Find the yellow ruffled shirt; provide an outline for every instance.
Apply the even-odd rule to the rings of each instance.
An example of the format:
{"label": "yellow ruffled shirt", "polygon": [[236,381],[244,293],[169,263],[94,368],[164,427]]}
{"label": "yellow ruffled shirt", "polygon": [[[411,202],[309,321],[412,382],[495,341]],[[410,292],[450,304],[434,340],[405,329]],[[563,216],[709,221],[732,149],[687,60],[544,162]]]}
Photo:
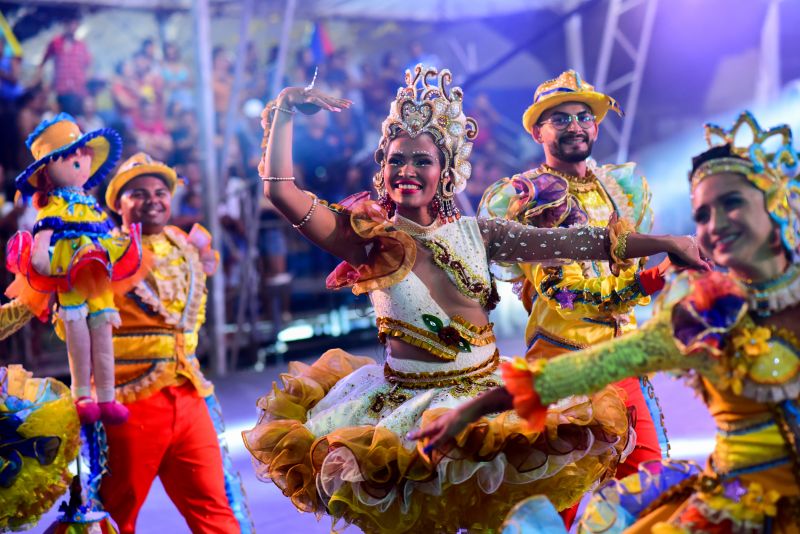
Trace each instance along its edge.
{"label": "yellow ruffled shirt", "polygon": [[[525,335],[527,344],[538,343],[528,355],[549,357],[565,350],[578,350],[609,339],[635,328],[636,322],[631,311],[635,306],[649,304],[650,298],[644,292],[637,279],[638,265],[622,270],[619,276],[612,275],[607,262],[594,261],[590,262],[575,262],[555,267],[547,267],[537,264],[519,264],[530,287],[526,303],[531,309]],[[605,227],[614,209],[612,201],[598,180],[593,188],[574,189],[571,185],[570,190],[589,217],[588,225]]]}
{"label": "yellow ruffled shirt", "polygon": [[213,392],[213,386],[202,374],[195,353],[198,342],[198,334],[206,318],[205,310],[207,298],[206,279],[197,248],[189,243],[187,234],[175,227],[167,227],[162,234],[143,237],[143,246],[153,253],[154,264],[147,277],[124,297],[115,296],[115,303],[119,308],[123,325],[113,333],[117,398],[122,402],[130,402],[144,398],[164,387],[181,384],[188,380],[195,386],[202,398]]}

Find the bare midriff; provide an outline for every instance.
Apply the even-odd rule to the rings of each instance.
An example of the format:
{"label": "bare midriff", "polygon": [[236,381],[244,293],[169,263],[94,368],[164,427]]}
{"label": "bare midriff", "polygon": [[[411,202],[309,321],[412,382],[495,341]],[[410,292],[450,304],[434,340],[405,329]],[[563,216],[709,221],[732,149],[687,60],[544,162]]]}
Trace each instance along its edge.
{"label": "bare midriff", "polygon": [[[487,313],[478,302],[469,298],[462,294],[450,279],[431,259],[429,251],[423,247],[417,246],[417,259],[412,270],[428,289],[431,297],[442,309],[447,314],[447,318],[442,317],[446,325],[449,318],[460,316],[476,326],[485,326],[489,322]],[[398,359],[405,359],[424,362],[443,362],[441,358],[427,351],[396,338],[389,338],[386,342],[387,354]]]}

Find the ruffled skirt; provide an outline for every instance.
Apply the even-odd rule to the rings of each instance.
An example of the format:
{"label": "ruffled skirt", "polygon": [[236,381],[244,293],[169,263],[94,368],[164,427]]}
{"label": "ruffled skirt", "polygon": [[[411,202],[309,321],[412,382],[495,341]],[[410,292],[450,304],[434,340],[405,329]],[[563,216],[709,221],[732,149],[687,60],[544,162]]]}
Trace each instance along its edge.
{"label": "ruffled skirt", "polygon": [[569,507],[598,482],[610,474],[635,443],[621,396],[615,388],[608,388],[592,396],[573,397],[549,408],[545,432],[532,432],[514,412],[505,412],[470,425],[446,454],[425,455],[419,443],[404,439],[409,431],[423,426],[465,401],[501,384],[498,372],[460,377],[451,374],[436,387],[420,389],[389,383],[382,367],[369,358],[357,357],[340,350],[330,350],[311,366],[293,361],[279,386],[257,401],[262,413],[256,427],[243,433],[244,442],[254,458],[257,474],[262,480],[274,482],[300,511],[331,515],[334,520],[356,525],[366,532],[452,532],[459,528],[482,530],[497,528],[515,503],[534,494],[545,494],[559,510]]}
{"label": "ruffled skirt", "polygon": [[622,533],[688,534],[694,532],[708,532],[752,534],[769,532],[787,534],[800,532],[800,499],[791,466],[787,465],[729,479],[721,479],[690,461],[663,460],[641,463],[638,472],[623,479],[611,481],[593,495],[580,522],[580,532],[609,534]]}

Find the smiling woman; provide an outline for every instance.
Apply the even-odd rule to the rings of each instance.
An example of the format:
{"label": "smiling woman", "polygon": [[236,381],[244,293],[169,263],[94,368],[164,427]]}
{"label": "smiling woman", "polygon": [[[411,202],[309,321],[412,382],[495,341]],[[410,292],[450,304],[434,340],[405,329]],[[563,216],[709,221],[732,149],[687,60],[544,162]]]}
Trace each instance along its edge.
{"label": "smiling woman", "polygon": [[[498,300],[489,262],[534,262],[568,258],[609,260],[620,240],[603,228],[539,229],[504,220],[460,217],[454,195],[463,189],[472,172],[469,157],[478,125],[463,113],[463,92],[452,86],[450,72],[416,66],[390,106],[375,158],[380,167],[373,180],[377,203],[365,191],[333,205],[297,188],[292,175],[292,121],[296,109],[319,108],[339,113],[349,107],[349,101],[333,98],[310,88],[286,88],[263,113],[267,148],[259,168],[265,194],[294,226],[318,246],[345,260],[327,279],[329,289],[351,288],[355,294],[368,294],[376,312],[379,339],[387,346],[383,365],[334,349],[310,366],[293,362],[282,383],[259,400],[262,415],[253,430],[243,432],[244,442],[254,457],[259,477],[274,481],[298,509],[331,516],[371,532],[454,531],[461,527],[483,531],[496,528],[513,503],[527,495],[544,492],[560,507],[570,506],[630,448],[626,410],[616,390],[610,389],[554,407],[546,430],[531,431],[508,411],[470,426],[449,454],[431,453],[407,438],[407,434],[450,412],[460,402],[500,384],[499,355],[488,313]],[[625,235],[619,261],[664,250],[674,251],[694,266],[703,264],[690,239],[627,234],[621,222],[610,225]]]}
{"label": "smiling woman", "polygon": [[[715,447],[704,469],[693,462],[666,460],[642,462],[637,473],[602,486],[588,503],[579,531],[602,534],[719,532],[796,533],[800,518],[800,482],[798,437],[800,433],[800,279],[800,164],[788,125],[763,131],[750,113],[743,113],[730,131],[707,124],[707,140],[722,142],[695,158],[690,176],[694,214],[702,246],[728,273],[684,273],[673,278],[659,297],[652,321],[627,336],[549,360],[530,363],[520,359],[503,365],[504,386],[451,411],[415,436],[431,438],[436,446],[443,446],[479,416],[510,405],[540,429],[548,419],[547,406],[575,394],[590,394],[621,378],[666,370],[689,371],[690,384],[696,388],[716,423]],[[558,518],[550,505],[538,497],[519,504],[507,521],[521,531],[538,532],[541,524],[558,525]],[[782,141],[778,153],[767,153],[763,145],[774,135]],[[753,141],[741,146],[740,131]],[[559,525],[547,532],[561,532]]]}
{"label": "smiling woman", "polygon": [[[693,217],[696,223],[698,240],[705,253],[717,263],[740,272],[743,277],[755,280],[769,279],[784,271],[788,263],[787,255],[782,253],[781,230],[765,208],[765,195],[747,179],[747,160],[733,152],[731,145],[727,144],[706,151],[694,160],[694,171],[700,170],[692,195]],[[721,172],[707,174],[709,164],[714,161]],[[718,165],[726,159],[729,163],[725,166]]]}

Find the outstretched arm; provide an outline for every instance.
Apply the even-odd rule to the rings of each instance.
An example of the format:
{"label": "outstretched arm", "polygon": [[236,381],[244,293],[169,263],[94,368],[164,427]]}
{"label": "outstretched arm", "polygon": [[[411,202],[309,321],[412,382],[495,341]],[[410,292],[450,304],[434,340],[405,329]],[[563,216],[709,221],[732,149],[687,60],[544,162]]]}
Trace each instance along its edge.
{"label": "outstretched arm", "polygon": [[[610,229],[590,226],[577,228],[538,228],[503,219],[484,219],[479,218],[478,222],[490,261],[510,263],[530,263],[557,260],[592,260],[615,261],[611,248],[617,248],[617,243],[612,244]],[[632,232],[625,235],[625,244],[622,248],[624,259],[638,258],[666,252],[682,265],[702,270],[710,270],[709,266],[701,257],[696,244],[693,239],[683,236],[659,236]]]}
{"label": "outstretched arm", "polygon": [[348,215],[332,211],[319,204],[314,196],[298,188],[292,179],[286,179],[293,176],[292,146],[293,142],[293,120],[297,105],[337,112],[350,106],[350,101],[331,97],[314,90],[293,87],[282,90],[274,104],[264,111],[265,120],[272,114],[271,128],[268,132],[268,137],[264,159],[259,169],[263,182],[264,195],[271,201],[277,210],[305,236],[324,250],[354,265],[362,263],[366,260],[365,243],[352,232]]}
{"label": "outstretched arm", "polygon": [[518,358],[514,364],[507,362],[503,364],[504,387],[492,390],[454,410],[449,411],[426,427],[409,433],[409,439],[429,439],[426,450],[443,446],[465,429],[467,425],[488,414],[513,408],[535,428],[543,426],[548,405],[570,395],[595,393],[610,384],[630,376],[637,376],[661,370],[684,368],[702,365],[703,359],[685,357],[674,342],[669,312],[649,321],[645,328],[620,338],[579,351],[567,353],[550,360],[538,360],[529,364]]}

